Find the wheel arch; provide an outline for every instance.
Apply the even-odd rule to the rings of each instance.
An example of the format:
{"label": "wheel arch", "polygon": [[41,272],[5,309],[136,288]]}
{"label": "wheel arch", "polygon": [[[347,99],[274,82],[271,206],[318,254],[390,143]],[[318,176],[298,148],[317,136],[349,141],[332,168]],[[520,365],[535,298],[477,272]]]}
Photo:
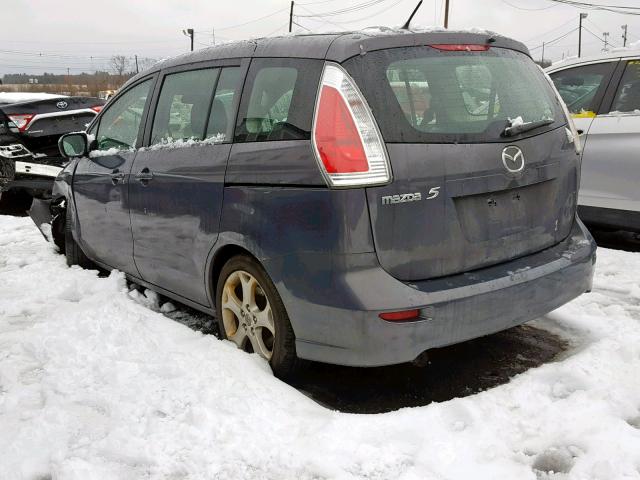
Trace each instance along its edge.
{"label": "wheel arch", "polygon": [[264,266],[257,256],[255,255],[245,247],[238,244],[231,244],[226,244],[217,249],[213,254],[207,270],[206,280],[207,284],[207,291],[212,308],[216,309],[216,297],[217,285],[220,273],[224,265],[233,257],[239,255],[245,255],[251,258],[264,268]]}

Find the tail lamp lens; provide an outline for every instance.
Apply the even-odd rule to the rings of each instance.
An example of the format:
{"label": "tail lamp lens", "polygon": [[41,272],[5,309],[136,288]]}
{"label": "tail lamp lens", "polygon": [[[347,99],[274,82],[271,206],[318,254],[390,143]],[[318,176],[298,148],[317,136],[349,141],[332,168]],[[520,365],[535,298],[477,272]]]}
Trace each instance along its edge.
{"label": "tail lamp lens", "polygon": [[16,126],[20,132],[24,132],[28,127],[34,116],[34,114],[12,114],[8,115],[10,119]]}
{"label": "tail lamp lens", "polygon": [[89,108],[97,113],[101,112],[102,108],[103,110],[103,105],[96,105]]}
{"label": "tail lamp lens", "polygon": [[322,76],[319,99],[316,106],[313,136],[314,150],[330,186],[341,187],[372,185],[387,183],[391,180],[391,173],[385,147],[372,114],[364,98],[349,75],[337,64],[327,63]]}

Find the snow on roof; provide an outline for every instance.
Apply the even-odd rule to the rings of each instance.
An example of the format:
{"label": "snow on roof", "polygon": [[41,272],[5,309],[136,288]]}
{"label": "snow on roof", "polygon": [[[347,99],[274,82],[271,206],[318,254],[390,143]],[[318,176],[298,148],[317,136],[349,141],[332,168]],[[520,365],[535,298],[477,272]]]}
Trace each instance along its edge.
{"label": "snow on roof", "polygon": [[0,92],[0,104],[7,104],[40,100],[66,97],[66,95],[56,94],[43,93],[27,92]]}
{"label": "snow on roof", "polygon": [[473,27],[466,29],[446,29],[440,26],[428,25],[426,26],[422,25],[412,24],[409,29],[403,29],[400,25],[391,27],[383,26],[373,26],[364,28],[357,30],[350,30],[338,31],[329,29],[325,30],[319,29],[312,31],[286,33],[275,37],[257,37],[252,40],[261,40],[265,38],[292,37],[301,36],[324,35],[343,35],[362,34],[370,36],[399,35],[408,34],[441,32],[458,33],[468,33],[494,35],[500,35],[495,32],[478,27]]}
{"label": "snow on roof", "polygon": [[554,70],[560,67],[568,65],[593,62],[601,60],[605,60],[629,57],[633,57],[640,56],[640,42],[635,42],[626,47],[622,47],[614,48],[609,51],[594,55],[582,56],[581,57],[573,56],[551,63],[553,64],[544,71]]}

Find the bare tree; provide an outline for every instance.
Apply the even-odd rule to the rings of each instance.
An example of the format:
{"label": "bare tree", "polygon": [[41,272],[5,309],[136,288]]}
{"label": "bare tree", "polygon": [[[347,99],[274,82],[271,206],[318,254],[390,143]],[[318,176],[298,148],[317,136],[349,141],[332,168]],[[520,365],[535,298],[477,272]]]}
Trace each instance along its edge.
{"label": "bare tree", "polygon": [[111,57],[110,66],[115,75],[122,76],[128,71],[129,65],[129,61],[127,57],[123,55],[115,55]]}

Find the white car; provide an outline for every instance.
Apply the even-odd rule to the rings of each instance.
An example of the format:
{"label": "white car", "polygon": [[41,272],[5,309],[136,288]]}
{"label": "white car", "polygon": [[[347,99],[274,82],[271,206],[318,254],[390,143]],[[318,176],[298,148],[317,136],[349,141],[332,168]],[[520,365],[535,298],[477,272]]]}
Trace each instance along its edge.
{"label": "white car", "polygon": [[584,146],[581,183],[578,200],[580,217],[588,224],[599,227],[640,231],[640,50],[620,50],[597,56],[574,59],[555,64],[546,69],[572,114]]}

